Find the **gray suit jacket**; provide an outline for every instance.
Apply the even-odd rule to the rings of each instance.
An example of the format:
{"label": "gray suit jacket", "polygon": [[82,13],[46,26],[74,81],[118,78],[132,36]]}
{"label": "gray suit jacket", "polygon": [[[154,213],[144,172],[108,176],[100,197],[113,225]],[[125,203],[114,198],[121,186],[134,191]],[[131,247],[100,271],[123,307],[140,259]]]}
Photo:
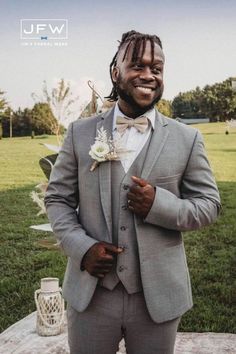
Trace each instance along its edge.
{"label": "gray suit jacket", "polygon": [[[181,231],[197,229],[213,222],[217,217],[220,207],[219,195],[204,149],[202,137],[198,130],[186,126],[165,117],[157,111],[155,126],[149,149],[142,172],[141,177],[148,180],[156,189],[156,196],[152,207],[145,220],[135,216],[135,223],[139,254],[142,283],[147,306],[150,314],[155,322],[163,322],[180,316],[192,306],[192,297],[189,276]],[[63,287],[64,298],[78,311],[84,311],[91,300],[98,280],[86,271],[80,271],[80,264],[84,255],[93,244],[99,241],[112,242],[111,191],[111,164],[116,162],[103,162],[94,171],[90,172],[92,161],[89,155],[90,148],[93,143],[98,129],[103,127],[111,133],[113,114],[113,110],[95,117],[78,120],[70,125],[61,151],[54,166],[45,200],[49,219],[61,247],[68,258],[68,262]]]}

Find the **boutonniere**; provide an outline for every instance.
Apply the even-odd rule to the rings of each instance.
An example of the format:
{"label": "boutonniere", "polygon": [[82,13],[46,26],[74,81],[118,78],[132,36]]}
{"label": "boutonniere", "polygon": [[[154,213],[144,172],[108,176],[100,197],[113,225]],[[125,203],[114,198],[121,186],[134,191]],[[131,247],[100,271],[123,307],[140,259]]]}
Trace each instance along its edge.
{"label": "boutonniere", "polygon": [[91,147],[89,154],[92,158],[94,161],[90,169],[90,171],[94,171],[97,166],[102,162],[115,160],[119,160],[128,153],[132,152],[123,148],[120,139],[114,140],[107,136],[107,132],[106,131],[103,127],[97,131],[97,135],[95,139],[95,142]]}

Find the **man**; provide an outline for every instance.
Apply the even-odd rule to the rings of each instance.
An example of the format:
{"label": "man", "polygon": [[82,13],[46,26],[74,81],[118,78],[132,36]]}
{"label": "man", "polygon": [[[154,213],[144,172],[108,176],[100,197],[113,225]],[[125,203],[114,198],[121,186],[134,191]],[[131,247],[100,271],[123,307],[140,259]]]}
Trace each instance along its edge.
{"label": "man", "polygon": [[[60,245],[69,258],[63,286],[64,296],[68,303],[68,324],[69,342],[71,353],[96,354],[114,354],[118,349],[119,340],[124,337],[128,354],[172,354],[180,317],[192,306],[191,289],[181,231],[197,229],[210,224],[217,218],[220,206],[219,194],[206,157],[200,132],[165,117],[153,107],[163,94],[163,78],[164,56],[160,39],[156,36],[131,31],[124,34],[110,67],[113,88],[109,98],[117,102],[114,108],[98,116],[77,121],[70,125],[66,139],[54,167],[45,200],[49,218]],[[123,145],[130,152],[120,161],[103,161],[92,173],[90,169],[92,162],[89,152],[101,127],[114,139],[120,138]]]}

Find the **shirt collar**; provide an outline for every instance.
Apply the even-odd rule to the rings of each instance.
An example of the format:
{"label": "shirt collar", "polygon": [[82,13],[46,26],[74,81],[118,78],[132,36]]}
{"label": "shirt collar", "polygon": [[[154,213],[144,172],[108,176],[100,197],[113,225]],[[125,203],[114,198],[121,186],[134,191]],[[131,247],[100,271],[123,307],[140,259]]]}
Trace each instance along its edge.
{"label": "shirt collar", "polygon": [[[153,130],[155,127],[155,118],[156,114],[154,106],[153,108],[145,112],[142,116],[145,116],[151,123]],[[119,108],[118,103],[119,102],[116,102],[114,111],[113,122],[113,133],[116,128],[116,120],[117,116],[124,116],[128,118],[128,117],[123,114]]]}

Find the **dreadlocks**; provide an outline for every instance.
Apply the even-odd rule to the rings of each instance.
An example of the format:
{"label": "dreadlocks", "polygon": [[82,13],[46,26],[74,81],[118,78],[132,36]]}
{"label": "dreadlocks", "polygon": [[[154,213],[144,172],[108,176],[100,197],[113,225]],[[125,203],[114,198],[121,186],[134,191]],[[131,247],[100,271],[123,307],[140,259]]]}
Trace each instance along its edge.
{"label": "dreadlocks", "polygon": [[[132,30],[123,34],[121,40],[119,43],[118,49],[112,60],[110,64],[110,75],[113,86],[112,90],[109,96],[105,97],[110,101],[117,101],[118,97],[116,88],[116,84],[112,78],[112,74],[113,68],[117,65],[117,61],[118,55],[121,49],[126,46],[122,61],[124,61],[130,48],[133,42],[133,49],[132,56],[131,60],[134,62],[143,57],[146,47],[146,42],[150,40],[151,48],[152,61],[154,57],[154,45],[157,44],[162,48],[162,44],[160,38],[155,35],[143,34]],[[140,56],[140,51],[141,47],[143,49]]]}

